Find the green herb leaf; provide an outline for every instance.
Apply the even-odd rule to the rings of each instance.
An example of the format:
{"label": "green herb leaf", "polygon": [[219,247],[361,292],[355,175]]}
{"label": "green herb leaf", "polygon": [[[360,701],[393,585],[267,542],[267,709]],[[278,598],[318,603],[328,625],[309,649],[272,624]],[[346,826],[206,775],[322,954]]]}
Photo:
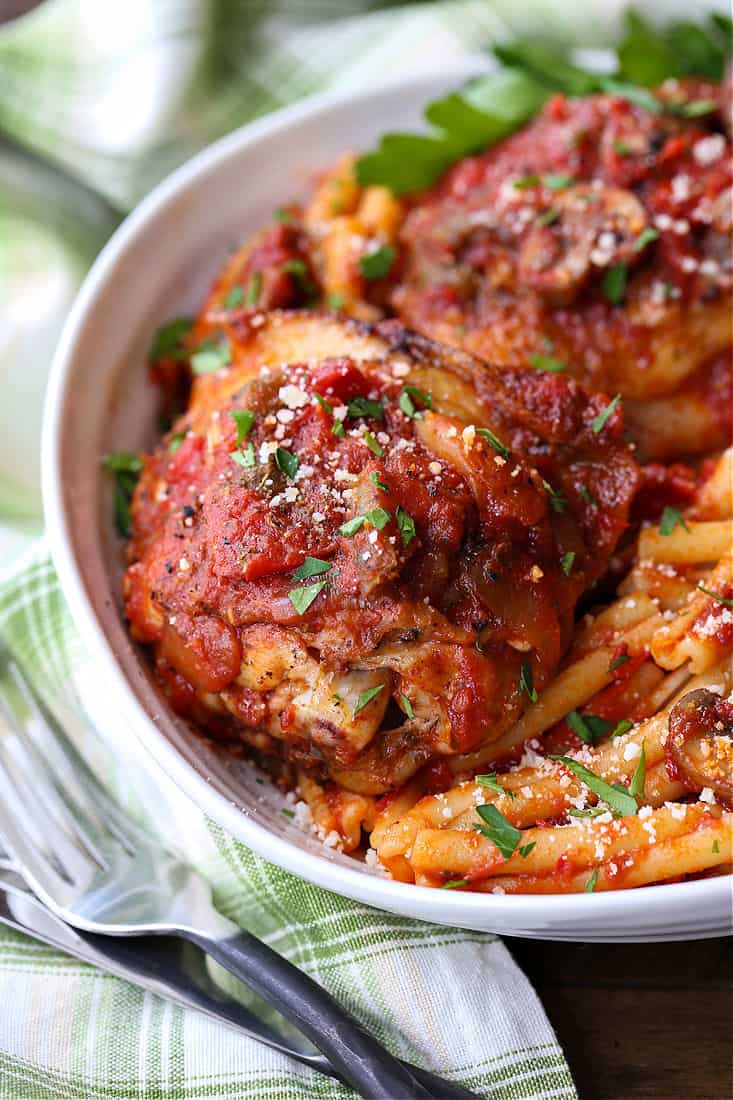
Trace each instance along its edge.
{"label": "green herb leaf", "polygon": [[186,437],[186,432],[179,432],[173,434],[169,440],[168,449],[169,454],[173,455],[177,453]]}
{"label": "green herb leaf", "polygon": [[535,219],[538,226],[547,226],[552,224],[559,220],[561,216],[560,211],[556,208],[552,207],[545,211]]}
{"label": "green herb leaf", "polygon": [[311,556],[307,556],[302,564],[296,570],[293,574],[293,580],[302,580],[328,572],[332,567],[332,563]]}
{"label": "green herb leaf", "polygon": [[113,452],[104,457],[103,464],[105,469],[116,474],[123,474],[134,475],[137,479],[143,470],[143,462],[142,457],[139,453],[127,452]]}
{"label": "green herb leaf", "polygon": [[289,224],[293,222],[294,218],[290,211],[282,207],[275,209],[274,216],[275,221],[281,224]]}
{"label": "green herb leaf", "polygon": [[408,719],[414,719],[414,710],[411,702],[405,694],[400,694],[400,701],[404,712]]}
{"label": "green herb leaf", "polygon": [[353,418],[366,417],[382,420],[384,419],[384,408],[380,402],[360,396],[349,401],[348,406],[348,415]]}
{"label": "green herb leaf", "polygon": [[600,740],[613,729],[613,722],[592,714],[580,715],[577,710],[573,710],[565,717],[568,724],[582,741],[587,744],[592,744]]}
{"label": "green herb leaf", "polygon": [[712,598],[719,603],[729,608],[733,608],[733,599],[724,597],[718,593],[703,587],[702,584],[698,584],[698,590]]}
{"label": "green herb leaf", "polygon": [[607,812],[605,808],[596,806],[585,809],[569,808],[567,811],[568,816],[579,819],[591,819],[602,815]]}
{"label": "green herb leaf", "polygon": [[412,385],[409,385],[404,387],[399,397],[399,406],[402,412],[411,419],[420,419],[424,414],[418,410],[413,399],[414,398],[421,402],[427,408],[432,410],[432,395],[423,391]]}
{"label": "green herb leaf", "polygon": [[609,671],[614,671],[620,667],[631,659],[628,654],[622,654],[609,664]]}
{"label": "green herb leaf", "polygon": [[366,521],[366,517],[362,515],[361,516],[357,516],[345,522],[340,526],[339,531],[344,537],[351,537],[359,531]]}
{"label": "green herb leaf", "polygon": [[646,245],[658,239],[659,233],[657,230],[651,227],[646,227],[641,233],[634,243],[633,249],[636,253],[644,249]]}
{"label": "green herb leaf", "polygon": [[289,479],[294,480],[300,464],[299,457],[282,447],[278,447],[275,453],[275,461],[277,466]]}
{"label": "green herb leaf", "polygon": [[443,883],[442,888],[445,889],[454,889],[467,886],[469,885],[469,881],[465,879],[457,879],[453,880],[450,880]]}
{"label": "green herb leaf", "polygon": [[161,326],[154,334],[148,354],[149,360],[154,361],[164,358],[188,359],[188,353],[183,345],[194,323],[194,319],[190,317],[181,317],[172,320]]}
{"label": "green herb leaf", "polygon": [[476,433],[487,440],[496,452],[505,459],[509,458],[511,452],[491,430],[486,428],[477,428]]}
{"label": "green herb leaf", "polygon": [[236,451],[230,453],[230,458],[239,465],[245,468],[250,468],[256,466],[256,460],[254,446],[250,441],[243,449]]}
{"label": "green herb leaf", "polygon": [[385,452],[374,436],[369,430],[364,433],[363,439],[370,451],[378,457],[382,457]]}
{"label": "green herb leaf", "polygon": [[229,290],[224,300],[224,306],[226,310],[235,309],[244,303],[244,292],[242,288],[239,284],[235,284]]}
{"label": "green herb leaf", "polygon": [[513,800],[516,796],[515,792],[505,788],[499,783],[496,773],[489,773],[485,774],[480,774],[475,776],[475,781],[479,786],[490,789],[501,795],[507,796]]}
{"label": "green herb leaf", "polygon": [[380,684],[361,693],[353,710],[353,716],[355,716],[368,705],[370,701],[376,697],[384,688],[385,684]]}
{"label": "green herb leaf", "polygon": [[116,531],[122,537],[128,537],[131,529],[131,518],[130,507],[133,494],[143,468],[143,461],[141,455],[130,452],[112,452],[103,461],[104,468],[113,474],[115,480],[113,504],[113,512]]}
{"label": "green herb leaf", "polygon": [[599,434],[602,430],[617,406],[621,398],[621,394],[616,394],[609,404],[593,419],[591,426],[594,433]]}
{"label": "green herb leaf", "polygon": [[712,854],[719,854],[719,843],[717,839],[713,841],[713,842],[711,850]]}
{"label": "green herb leaf", "polygon": [[375,473],[370,474],[370,481],[377,487],[382,491],[388,494],[391,492],[388,486],[381,478],[379,473],[373,472]]}
{"label": "green herb leaf", "polygon": [[574,185],[576,181],[574,177],[566,174],[557,173],[545,176],[542,181],[544,186],[553,191],[567,188]]}
{"label": "green herb leaf", "polygon": [[679,510],[671,506],[665,506],[660,523],[660,535],[667,536],[671,534],[677,526],[682,526],[686,532],[691,532],[684,518]]}
{"label": "green herb leaf", "polygon": [[389,511],[381,508],[376,508],[369,511],[365,514],[365,518],[369,524],[377,530],[382,530],[391,519],[391,515]]}
{"label": "green herb leaf", "polygon": [[636,815],[638,808],[636,799],[632,797],[627,788],[620,785],[611,785],[602,779],[590,770],[571,758],[561,755],[554,755],[550,757],[563,763],[572,773],[613,810],[624,816]]}
{"label": "green herb leaf", "polygon": [[329,402],[321,395],[319,393],[315,392],[313,396],[324,411],[328,414],[332,416],[333,414],[333,409]]}
{"label": "green herb leaf", "polygon": [[527,858],[532,851],[536,846],[536,842],[533,841],[519,848],[519,853],[522,858]]}
{"label": "green herb leaf", "polygon": [[521,839],[522,834],[520,830],[511,825],[492,803],[475,807],[484,824],[474,826],[480,833],[492,841],[505,860],[509,859],[516,849]]}
{"label": "green herb leaf", "polygon": [[562,572],[567,576],[571,575],[576,554],[572,550],[563,555],[560,561]]}
{"label": "green herb leaf", "polygon": [[328,581],[322,580],[306,586],[291,590],[287,595],[299,615],[303,615],[308,609],[326,585]]}
{"label": "green herb leaf", "polygon": [[519,178],[513,181],[513,187],[518,190],[528,189],[540,185],[541,181],[539,175],[531,174]]}
{"label": "green herb leaf", "polygon": [[519,685],[520,690],[528,696],[532,703],[536,703],[538,699],[538,694],[534,686],[532,665],[529,661],[525,661],[522,665],[520,670]]}
{"label": "green herb leaf", "polygon": [[256,418],[255,413],[248,410],[230,410],[229,417],[235,422],[237,429],[237,434],[236,441],[238,445],[250,434]]}
{"label": "green herb leaf", "polygon": [[665,105],[655,96],[646,89],[632,83],[608,76],[598,76],[598,83],[599,89],[609,94],[616,95],[628,101],[653,113],[660,113],[665,109]]}
{"label": "green herb leaf", "polygon": [[281,808],[281,813],[290,819],[294,819],[295,815],[294,811],[287,808]]}
{"label": "green herb leaf", "polygon": [[629,719],[620,719],[611,734],[610,739],[623,735],[633,728],[634,722]]}
{"label": "green herb leaf", "polygon": [[605,271],[602,282],[602,289],[607,299],[614,305],[620,304],[624,298],[626,287],[628,269],[626,263],[620,263],[610,267]]}
{"label": "green herb leaf", "polygon": [[203,375],[224,369],[231,364],[231,351],[229,339],[225,336],[217,341],[211,340],[204,341],[199,348],[191,357],[191,368],[196,375]]}
{"label": "green herb leaf", "polygon": [[398,506],[395,515],[396,523],[402,539],[403,546],[407,547],[416,535],[416,527],[415,522],[411,515]]}
{"label": "green herb leaf", "polygon": [[345,304],[346,298],[344,294],[340,293],[330,293],[327,298],[327,305],[330,310],[337,312],[341,310]]}
{"label": "green herb leaf", "polygon": [[263,278],[261,271],[254,271],[250,276],[245,293],[245,304],[249,307],[255,307],[258,303],[262,288]]}
{"label": "green herb leaf", "polygon": [[359,262],[360,273],[366,280],[375,280],[385,277],[392,268],[396,254],[393,247],[385,244],[380,246],[376,249],[361,256]]}
{"label": "green herb leaf", "polygon": [[676,101],[668,101],[665,105],[665,109],[670,113],[689,119],[703,116],[717,111],[718,105],[714,99],[698,99],[699,100]]}
{"label": "green herb leaf", "polygon": [[586,486],[581,484],[579,485],[577,490],[580,497],[593,507],[597,507],[599,503],[597,499]]}
{"label": "green herb leaf", "polygon": [[643,798],[646,775],[646,766],[645,739],[642,741],[639,759],[630,783],[628,789],[630,794],[636,798]]}
{"label": "green herb leaf", "polygon": [[529,358],[530,365],[535,369],[551,373],[561,373],[567,371],[567,366],[563,361],[545,354],[531,354]]}
{"label": "green herb leaf", "polygon": [[567,500],[558,492],[544,479],[542,483],[545,489],[548,493],[550,497],[550,505],[552,510],[558,513],[563,513],[567,507]]}
{"label": "green herb leaf", "polygon": [[598,877],[598,870],[594,869],[587,882],[584,892],[589,893],[594,892],[597,883]]}

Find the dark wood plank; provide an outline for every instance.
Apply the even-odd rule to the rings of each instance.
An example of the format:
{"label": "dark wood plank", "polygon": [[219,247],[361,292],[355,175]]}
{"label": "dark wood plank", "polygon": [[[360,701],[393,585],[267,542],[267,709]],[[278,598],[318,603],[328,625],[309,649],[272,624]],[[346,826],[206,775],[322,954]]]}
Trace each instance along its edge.
{"label": "dark wood plank", "polygon": [[582,1100],[732,1100],[733,1091],[733,939],[720,939],[685,943],[610,945],[567,944],[524,940],[507,940],[510,949],[535,987],[562,1044]]}

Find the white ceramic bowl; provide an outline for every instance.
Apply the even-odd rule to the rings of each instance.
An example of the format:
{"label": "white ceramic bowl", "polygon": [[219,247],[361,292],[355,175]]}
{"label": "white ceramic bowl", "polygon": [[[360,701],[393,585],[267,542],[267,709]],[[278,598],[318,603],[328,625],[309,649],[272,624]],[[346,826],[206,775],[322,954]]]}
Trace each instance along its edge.
{"label": "white ceramic bowl", "polygon": [[160,185],[121,226],[89,273],[66,325],[54,363],[46,404],[42,463],[45,515],[54,561],[74,619],[107,684],[111,702],[140,743],[195,804],[255,851],[294,873],[338,893],[387,910],[428,921],[517,935],[570,940],[622,941],[703,937],[724,934],[731,924],[731,879],[721,878],[614,893],[562,896],[499,896],[435,890],[398,883],[368,872],[359,862],[323,847],[314,837],[297,829],[281,814],[282,796],[273,788],[256,783],[253,766],[224,762],[167,709],[152,683],[146,661],[129,640],[120,612],[121,554],[111,526],[110,486],[101,473],[100,456],[112,449],[136,450],[154,441],[156,395],[146,379],[144,356],[151,334],[162,320],[195,309],[231,245],[262,225],[277,206],[306,193],[311,174],[329,164],[346,149],[371,146],[383,131],[420,125],[423,104],[477,72],[477,66],[461,65],[433,75],[406,79],[358,94],[320,97],[242,129],[203,152]]}

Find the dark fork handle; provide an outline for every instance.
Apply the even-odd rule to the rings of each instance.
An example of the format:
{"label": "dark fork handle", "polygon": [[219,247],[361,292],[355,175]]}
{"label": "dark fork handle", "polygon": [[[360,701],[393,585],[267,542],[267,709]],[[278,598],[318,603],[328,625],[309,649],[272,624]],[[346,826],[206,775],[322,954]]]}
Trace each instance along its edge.
{"label": "dark fork handle", "polygon": [[364,1030],[335,1000],[325,989],[251,934],[244,932],[230,938],[219,940],[192,932],[185,932],[188,938],[248,986],[300,1029],[328,1058],[334,1068],[348,1084],[369,1100],[437,1100],[415,1078],[410,1071]]}

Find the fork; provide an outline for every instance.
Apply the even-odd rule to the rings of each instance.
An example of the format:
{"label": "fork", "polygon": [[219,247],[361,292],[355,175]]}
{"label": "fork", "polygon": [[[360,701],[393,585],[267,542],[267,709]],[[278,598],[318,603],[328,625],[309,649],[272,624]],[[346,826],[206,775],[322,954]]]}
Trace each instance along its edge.
{"label": "fork", "polygon": [[0,648],[0,839],[34,893],[66,923],[88,932],[112,936],[174,935],[196,944],[284,1016],[318,1047],[341,1077],[368,1100],[422,1100],[431,1096],[406,1065],[397,1060],[318,984],[254,936],[216,911],[207,882],[191,867],[170,852],[133,822],[99,783],[61,727],[33,689],[12,656]]}

